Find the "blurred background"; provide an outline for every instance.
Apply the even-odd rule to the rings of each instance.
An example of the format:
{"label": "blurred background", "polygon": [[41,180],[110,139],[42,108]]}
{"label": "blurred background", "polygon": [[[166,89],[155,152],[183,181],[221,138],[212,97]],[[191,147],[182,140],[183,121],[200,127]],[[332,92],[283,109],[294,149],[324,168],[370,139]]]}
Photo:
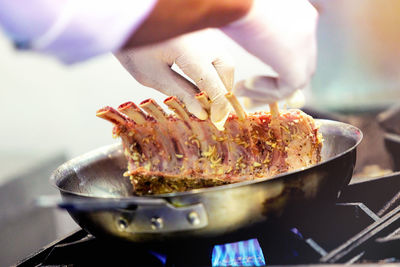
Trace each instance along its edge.
{"label": "blurred background", "polygon": [[[0,34],[0,118],[2,127],[0,133],[0,246],[0,265],[10,264],[77,227],[66,214],[51,209],[47,210],[37,208],[31,203],[38,195],[57,193],[47,182],[51,172],[66,160],[101,146],[116,142],[111,136],[111,124],[95,117],[96,110],[107,105],[115,107],[128,100],[139,102],[150,97],[160,101],[166,97],[153,90],[142,86],[129,75],[112,55],[105,55],[74,66],[65,66],[50,58],[25,52],[17,52],[4,35]],[[378,166],[379,170],[391,170],[393,166],[384,146],[383,132],[374,117],[400,100],[400,2],[393,0],[378,1],[372,0],[334,1],[312,1],[321,13],[318,34],[319,50],[318,67],[310,89],[306,92],[308,108],[328,112],[368,131],[361,151],[369,152],[360,156],[357,170],[362,174],[366,166]],[[257,74],[264,74],[271,70],[256,59],[250,56],[227,39],[223,38],[236,63],[236,81]],[[371,154],[371,145],[375,152]]]}

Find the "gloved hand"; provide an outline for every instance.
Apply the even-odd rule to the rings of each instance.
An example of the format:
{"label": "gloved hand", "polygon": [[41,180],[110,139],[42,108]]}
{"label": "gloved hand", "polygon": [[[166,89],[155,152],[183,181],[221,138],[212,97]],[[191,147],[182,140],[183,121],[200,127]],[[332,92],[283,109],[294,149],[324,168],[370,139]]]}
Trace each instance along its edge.
{"label": "gloved hand", "polygon": [[[189,111],[199,118],[203,120],[208,117],[208,113],[195,98],[195,94],[205,90],[211,101],[210,116],[213,123],[220,129],[222,129],[228,114],[231,109],[230,105],[224,96],[228,90],[232,90],[234,79],[234,67],[229,57],[224,50],[218,47],[218,32],[214,32],[210,30],[203,31],[184,35],[179,37],[162,43],[118,52],[116,56],[121,63],[137,81],[146,86],[151,87],[167,95],[172,95],[176,96],[185,104]],[[175,63],[194,83],[194,84],[170,68]]]}
{"label": "gloved hand", "polygon": [[288,97],[294,93],[296,89],[301,89],[307,86],[315,69],[316,61],[316,27],[318,15],[313,6],[306,0],[255,0],[248,15],[220,29],[249,52],[274,69],[277,73],[277,77],[258,76],[236,83],[234,91],[237,95],[246,96],[258,103],[262,102],[267,103],[271,103]]}

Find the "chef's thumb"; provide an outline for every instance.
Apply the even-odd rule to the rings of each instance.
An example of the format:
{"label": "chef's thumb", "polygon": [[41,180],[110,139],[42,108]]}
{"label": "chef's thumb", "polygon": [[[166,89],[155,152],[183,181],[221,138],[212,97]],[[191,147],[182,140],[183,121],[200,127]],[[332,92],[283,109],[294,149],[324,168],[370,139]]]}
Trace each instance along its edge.
{"label": "chef's thumb", "polygon": [[[193,55],[188,54],[176,60],[176,63],[179,67],[189,78],[193,80],[199,89],[207,93],[211,101],[210,114],[210,118],[212,122],[219,130],[223,130],[225,122],[231,110],[231,107],[225,96],[227,92],[224,83],[216,69],[211,62]],[[229,79],[225,80],[229,82]]]}

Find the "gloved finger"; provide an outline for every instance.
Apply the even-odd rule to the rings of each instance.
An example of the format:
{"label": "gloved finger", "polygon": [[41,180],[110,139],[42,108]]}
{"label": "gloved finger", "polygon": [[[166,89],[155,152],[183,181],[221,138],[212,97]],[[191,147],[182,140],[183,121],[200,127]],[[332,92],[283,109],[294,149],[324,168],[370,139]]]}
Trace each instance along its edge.
{"label": "gloved finger", "polygon": [[189,77],[194,81],[197,86],[201,91],[205,91],[208,95],[211,101],[210,116],[212,122],[218,129],[222,130],[226,120],[231,110],[231,106],[225,97],[227,91],[223,83],[216,70],[210,62],[205,61],[201,61],[197,58],[191,57],[191,55],[188,55],[185,57],[178,58],[175,62],[182,71]]}
{"label": "gloved finger", "polygon": [[246,109],[250,109],[262,107],[266,107],[267,105],[266,103],[262,101],[258,101],[257,99],[247,98],[249,97],[244,97],[243,102],[243,104]]}
{"label": "gloved finger", "polygon": [[[305,96],[303,92],[303,90],[297,90],[285,100],[288,108],[298,108],[296,109],[302,108],[305,104]],[[244,97],[243,102],[245,108],[248,109],[252,109],[264,106],[265,107],[268,105],[263,101],[261,101],[256,98],[252,98]]]}
{"label": "gloved finger", "polygon": [[225,87],[228,91],[232,91],[234,82],[234,70],[235,70],[233,61],[229,56],[225,55],[219,55],[212,63],[218,74]]}
{"label": "gloved finger", "polygon": [[179,74],[173,70],[167,67],[165,67],[163,71],[159,72],[158,75],[159,79],[153,80],[153,84],[148,84],[147,86],[151,87],[167,95],[171,96],[175,96],[183,102],[188,110],[190,112],[197,117],[202,120],[208,119],[208,114],[207,112],[196,99],[195,96],[199,91],[199,90],[195,85]]}
{"label": "gloved finger", "polygon": [[161,92],[170,96],[175,96],[183,102],[190,113],[191,113],[201,120],[206,120],[208,117],[208,112],[203,108],[201,104],[194,96],[201,91],[192,83],[178,73],[171,69],[167,67],[166,71],[168,74],[169,79],[164,80],[165,76],[163,74],[163,81],[159,83],[161,84],[155,88]]}
{"label": "gloved finger", "polygon": [[234,89],[234,93],[239,96],[244,96],[252,99],[256,99],[259,103],[261,101],[267,104],[273,103],[285,98],[292,94],[294,90],[290,87],[279,84],[279,78],[275,77],[261,76],[256,76],[254,77],[240,81],[235,85]]}
{"label": "gloved finger", "polygon": [[[190,113],[202,120],[208,119],[208,114],[201,105],[195,98],[195,94],[199,92],[199,89],[192,83],[171,69],[169,66],[158,61],[149,61],[150,57],[147,57],[147,62],[138,69],[133,62],[143,62],[141,58],[137,58],[140,56],[146,57],[146,54],[137,54],[130,52],[132,53],[119,53],[115,55],[121,63],[137,81],[143,85],[153,88],[169,96],[176,96],[184,103]],[[157,76],[153,74],[157,72]]]}

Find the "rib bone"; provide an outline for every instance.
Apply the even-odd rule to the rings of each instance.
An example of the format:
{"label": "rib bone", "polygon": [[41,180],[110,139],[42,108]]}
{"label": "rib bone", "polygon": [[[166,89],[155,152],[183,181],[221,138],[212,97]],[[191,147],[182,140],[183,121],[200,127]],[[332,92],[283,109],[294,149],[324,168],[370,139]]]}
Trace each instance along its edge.
{"label": "rib bone", "polygon": [[117,108],[119,109],[117,110],[126,115],[137,124],[142,125],[146,123],[146,115],[141,111],[139,107],[132,102],[127,102],[122,104]]}
{"label": "rib bone", "polygon": [[247,115],[243,108],[236,97],[232,92],[228,92],[225,96],[230,103],[234,109],[239,119],[240,120],[242,121],[246,119],[247,117]]}
{"label": "rib bone", "polygon": [[166,124],[167,122],[167,116],[163,109],[152,99],[146,99],[148,100],[144,100],[140,105],[141,108],[145,110],[148,114],[154,117],[158,122],[162,124]]}
{"label": "rib bone", "polygon": [[179,118],[185,121],[188,121],[190,118],[190,114],[186,109],[182,103],[174,96],[171,96],[164,100],[164,103],[172,110],[177,114]]}
{"label": "rib bone", "polygon": [[276,102],[269,104],[271,114],[273,118],[278,118],[279,116],[279,112],[278,103]]}
{"label": "rib bone", "polygon": [[201,154],[202,151],[207,151],[209,143],[206,140],[205,133],[211,130],[207,128],[214,126],[207,123],[203,123],[205,122],[195,120],[193,116],[189,113],[182,103],[175,97],[168,97],[164,102],[167,106],[171,108],[186,124],[188,128],[188,132],[189,131],[193,132],[189,141],[190,144],[194,144],[198,146],[200,150],[199,153]]}
{"label": "rib bone", "polygon": [[126,119],[123,115],[113,108],[108,106],[101,109],[100,109],[96,112],[96,116],[101,118],[107,120],[116,125],[125,125],[126,123]]}
{"label": "rib bone", "polygon": [[211,106],[211,103],[209,98],[206,92],[202,92],[197,94],[196,93],[195,97],[200,103],[203,108],[207,111],[209,111]]}

